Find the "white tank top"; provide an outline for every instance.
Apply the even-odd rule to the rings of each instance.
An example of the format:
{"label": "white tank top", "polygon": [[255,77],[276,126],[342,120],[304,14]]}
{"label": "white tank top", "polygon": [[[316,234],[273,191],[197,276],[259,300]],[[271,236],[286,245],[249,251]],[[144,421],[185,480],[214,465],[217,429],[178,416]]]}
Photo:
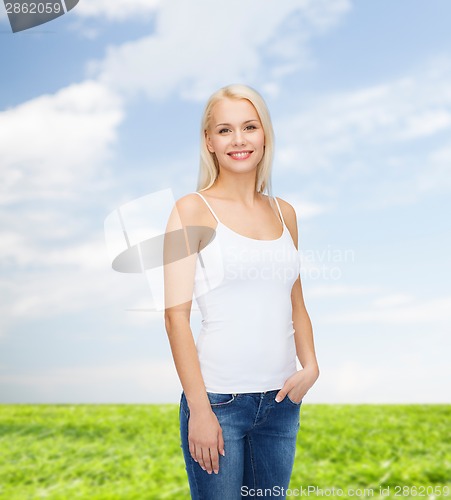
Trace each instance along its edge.
{"label": "white tank top", "polygon": [[276,198],[276,202],[283,226],[282,236],[273,240],[258,240],[240,235],[221,223],[212,208],[202,194],[195,192],[203,199],[218,223],[213,238],[207,246],[198,253],[194,283],[194,295],[202,316],[202,324],[196,344],[202,374],[207,392],[219,393],[262,392],[281,388],[286,380],[297,371],[291,297],[291,290],[300,272],[300,258],[284,220]]}

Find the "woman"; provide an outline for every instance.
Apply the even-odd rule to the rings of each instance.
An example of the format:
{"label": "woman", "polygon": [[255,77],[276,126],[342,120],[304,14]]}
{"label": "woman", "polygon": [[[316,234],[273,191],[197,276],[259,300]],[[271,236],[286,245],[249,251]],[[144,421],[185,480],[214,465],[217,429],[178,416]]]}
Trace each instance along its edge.
{"label": "woman", "polygon": [[[269,113],[263,99],[255,90],[243,85],[232,85],[221,89],[211,96],[204,111],[201,130],[201,159],[198,191],[179,198],[168,223],[165,246],[165,324],[177,372],[183,388],[179,410],[181,441],[192,499],[230,500],[263,495],[284,498],[293,468],[302,399],[319,377],[311,323],[304,304],[299,272],[298,236],[296,214],[292,206],[281,199],[272,200],[270,180],[274,139]],[[202,314],[202,327],[196,344],[190,326],[190,314],[193,294]],[[297,370],[296,355],[304,369]]]}

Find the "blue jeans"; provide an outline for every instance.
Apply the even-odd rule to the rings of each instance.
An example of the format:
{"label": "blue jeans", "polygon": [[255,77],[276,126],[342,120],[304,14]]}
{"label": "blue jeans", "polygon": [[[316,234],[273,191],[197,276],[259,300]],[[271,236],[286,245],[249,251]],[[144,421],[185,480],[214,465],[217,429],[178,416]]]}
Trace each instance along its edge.
{"label": "blue jeans", "polygon": [[189,451],[188,434],[188,424],[190,412],[184,392],[181,396],[179,413],[181,442],[191,494],[192,500],[236,500],[246,498],[276,497],[280,499],[286,499],[285,492],[289,485],[294,462],[297,437],[300,426],[300,410],[302,402],[296,404],[286,396],[282,402],[278,403],[274,400],[279,389],[260,393],[219,394],[207,392],[212,410],[215,414],[222,429],[224,444],[225,456],[219,455],[219,473],[208,474],[192,457]]}

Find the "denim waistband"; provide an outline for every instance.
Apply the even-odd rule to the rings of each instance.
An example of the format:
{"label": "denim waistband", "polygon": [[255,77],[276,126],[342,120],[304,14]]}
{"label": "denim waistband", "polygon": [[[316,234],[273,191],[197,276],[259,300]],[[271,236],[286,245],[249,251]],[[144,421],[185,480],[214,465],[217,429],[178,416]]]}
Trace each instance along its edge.
{"label": "denim waistband", "polygon": [[[225,392],[215,392],[207,391],[207,393],[214,394],[233,394],[234,396],[241,395],[258,396],[273,395],[275,396],[281,389],[280,387],[279,389],[275,389],[267,391],[257,392],[240,392],[236,393],[230,392],[223,393]],[[182,391],[182,395],[184,395],[184,391]]]}
{"label": "denim waistband", "polygon": [[259,392],[255,392],[237,393],[231,393],[235,396],[239,394],[242,395],[258,396],[269,395],[274,395],[274,396],[281,390],[279,389],[276,389],[272,390]]}

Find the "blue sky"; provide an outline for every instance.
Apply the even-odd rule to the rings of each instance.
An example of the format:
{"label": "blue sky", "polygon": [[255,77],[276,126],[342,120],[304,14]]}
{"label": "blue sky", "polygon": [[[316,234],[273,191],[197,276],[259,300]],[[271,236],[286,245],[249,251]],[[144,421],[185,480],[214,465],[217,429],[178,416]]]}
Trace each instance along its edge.
{"label": "blue sky", "polygon": [[[232,0],[225,3],[140,0],[90,0],[52,22],[24,32],[12,34],[4,8],[0,5],[0,229],[1,308],[0,313],[0,402],[177,402],[181,391],[160,313],[132,311],[149,305],[152,296],[144,276],[113,272],[104,237],[104,219],[120,205],[168,188],[176,199],[197,189],[199,123],[205,99],[219,87],[234,82],[248,83],[261,91],[270,108],[276,134],[276,158],[273,171],[273,192],[294,205],[298,218],[304,294],[313,324],[321,376],[304,401],[336,403],[450,402],[449,379],[451,306],[450,279],[451,105],[451,45],[449,1],[405,1],[291,0],[282,3]],[[200,316],[195,310],[192,316],[193,333],[199,330]]]}

